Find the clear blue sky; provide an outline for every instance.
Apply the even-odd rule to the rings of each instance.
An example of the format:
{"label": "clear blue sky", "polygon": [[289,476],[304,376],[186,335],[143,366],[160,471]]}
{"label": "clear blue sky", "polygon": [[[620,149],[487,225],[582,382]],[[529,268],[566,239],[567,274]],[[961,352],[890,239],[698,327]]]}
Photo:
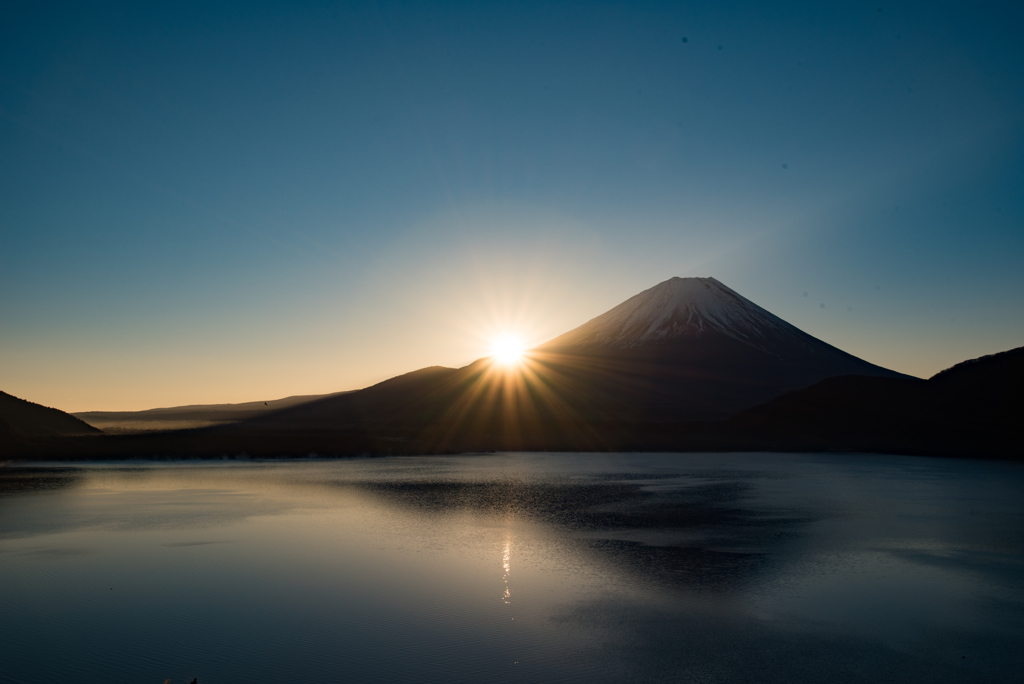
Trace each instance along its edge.
{"label": "clear blue sky", "polygon": [[459,366],[488,353],[488,339],[505,329],[542,343],[670,276],[712,276],[815,336],[875,363],[924,377],[963,359],[1024,345],[1024,14],[1019,3],[382,3],[6,3],[0,9],[0,390],[66,410],[137,409],[166,405],[262,399],[355,388],[425,365]]}

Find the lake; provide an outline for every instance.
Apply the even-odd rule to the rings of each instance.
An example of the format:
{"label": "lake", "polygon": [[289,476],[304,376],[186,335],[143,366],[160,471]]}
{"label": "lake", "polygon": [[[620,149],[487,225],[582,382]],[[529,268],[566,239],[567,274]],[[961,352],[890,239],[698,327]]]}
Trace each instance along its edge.
{"label": "lake", "polygon": [[344,460],[121,463],[0,467],[0,682],[247,682],[996,682],[1020,678],[1024,655],[1024,467],[1013,463],[867,455],[703,454],[501,454]]}

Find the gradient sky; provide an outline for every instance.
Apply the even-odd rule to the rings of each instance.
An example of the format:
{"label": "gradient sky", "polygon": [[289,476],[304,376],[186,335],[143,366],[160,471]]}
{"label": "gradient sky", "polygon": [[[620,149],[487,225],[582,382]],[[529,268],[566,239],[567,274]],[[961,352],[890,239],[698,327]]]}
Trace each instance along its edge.
{"label": "gradient sky", "polygon": [[460,366],[488,353],[490,338],[505,330],[540,344],[671,276],[712,276],[812,335],[877,364],[924,377],[961,360],[1024,345],[1024,12],[1019,2],[996,3],[353,3],[5,3],[0,10],[0,390],[65,410],[126,410],[192,403],[233,402],[352,389],[427,365]]}

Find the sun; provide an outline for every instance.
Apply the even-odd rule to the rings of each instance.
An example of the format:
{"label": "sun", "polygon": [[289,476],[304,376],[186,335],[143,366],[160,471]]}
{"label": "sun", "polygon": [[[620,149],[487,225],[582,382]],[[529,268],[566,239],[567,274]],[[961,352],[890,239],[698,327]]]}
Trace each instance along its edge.
{"label": "sun", "polygon": [[525,349],[520,339],[510,336],[503,336],[493,341],[491,350],[493,358],[500,363],[507,364],[512,364],[521,360]]}

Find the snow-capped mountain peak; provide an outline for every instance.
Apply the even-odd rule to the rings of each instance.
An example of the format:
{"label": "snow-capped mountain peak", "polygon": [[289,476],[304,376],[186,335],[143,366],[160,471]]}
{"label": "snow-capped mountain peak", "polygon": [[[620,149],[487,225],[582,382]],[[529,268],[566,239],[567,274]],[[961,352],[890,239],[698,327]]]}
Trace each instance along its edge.
{"label": "snow-capped mountain peak", "polygon": [[624,348],[666,341],[681,337],[696,336],[712,330],[760,348],[767,334],[801,333],[795,328],[737,293],[713,278],[687,278],[673,277],[637,295],[579,327],[547,343],[545,347],[603,346]]}

